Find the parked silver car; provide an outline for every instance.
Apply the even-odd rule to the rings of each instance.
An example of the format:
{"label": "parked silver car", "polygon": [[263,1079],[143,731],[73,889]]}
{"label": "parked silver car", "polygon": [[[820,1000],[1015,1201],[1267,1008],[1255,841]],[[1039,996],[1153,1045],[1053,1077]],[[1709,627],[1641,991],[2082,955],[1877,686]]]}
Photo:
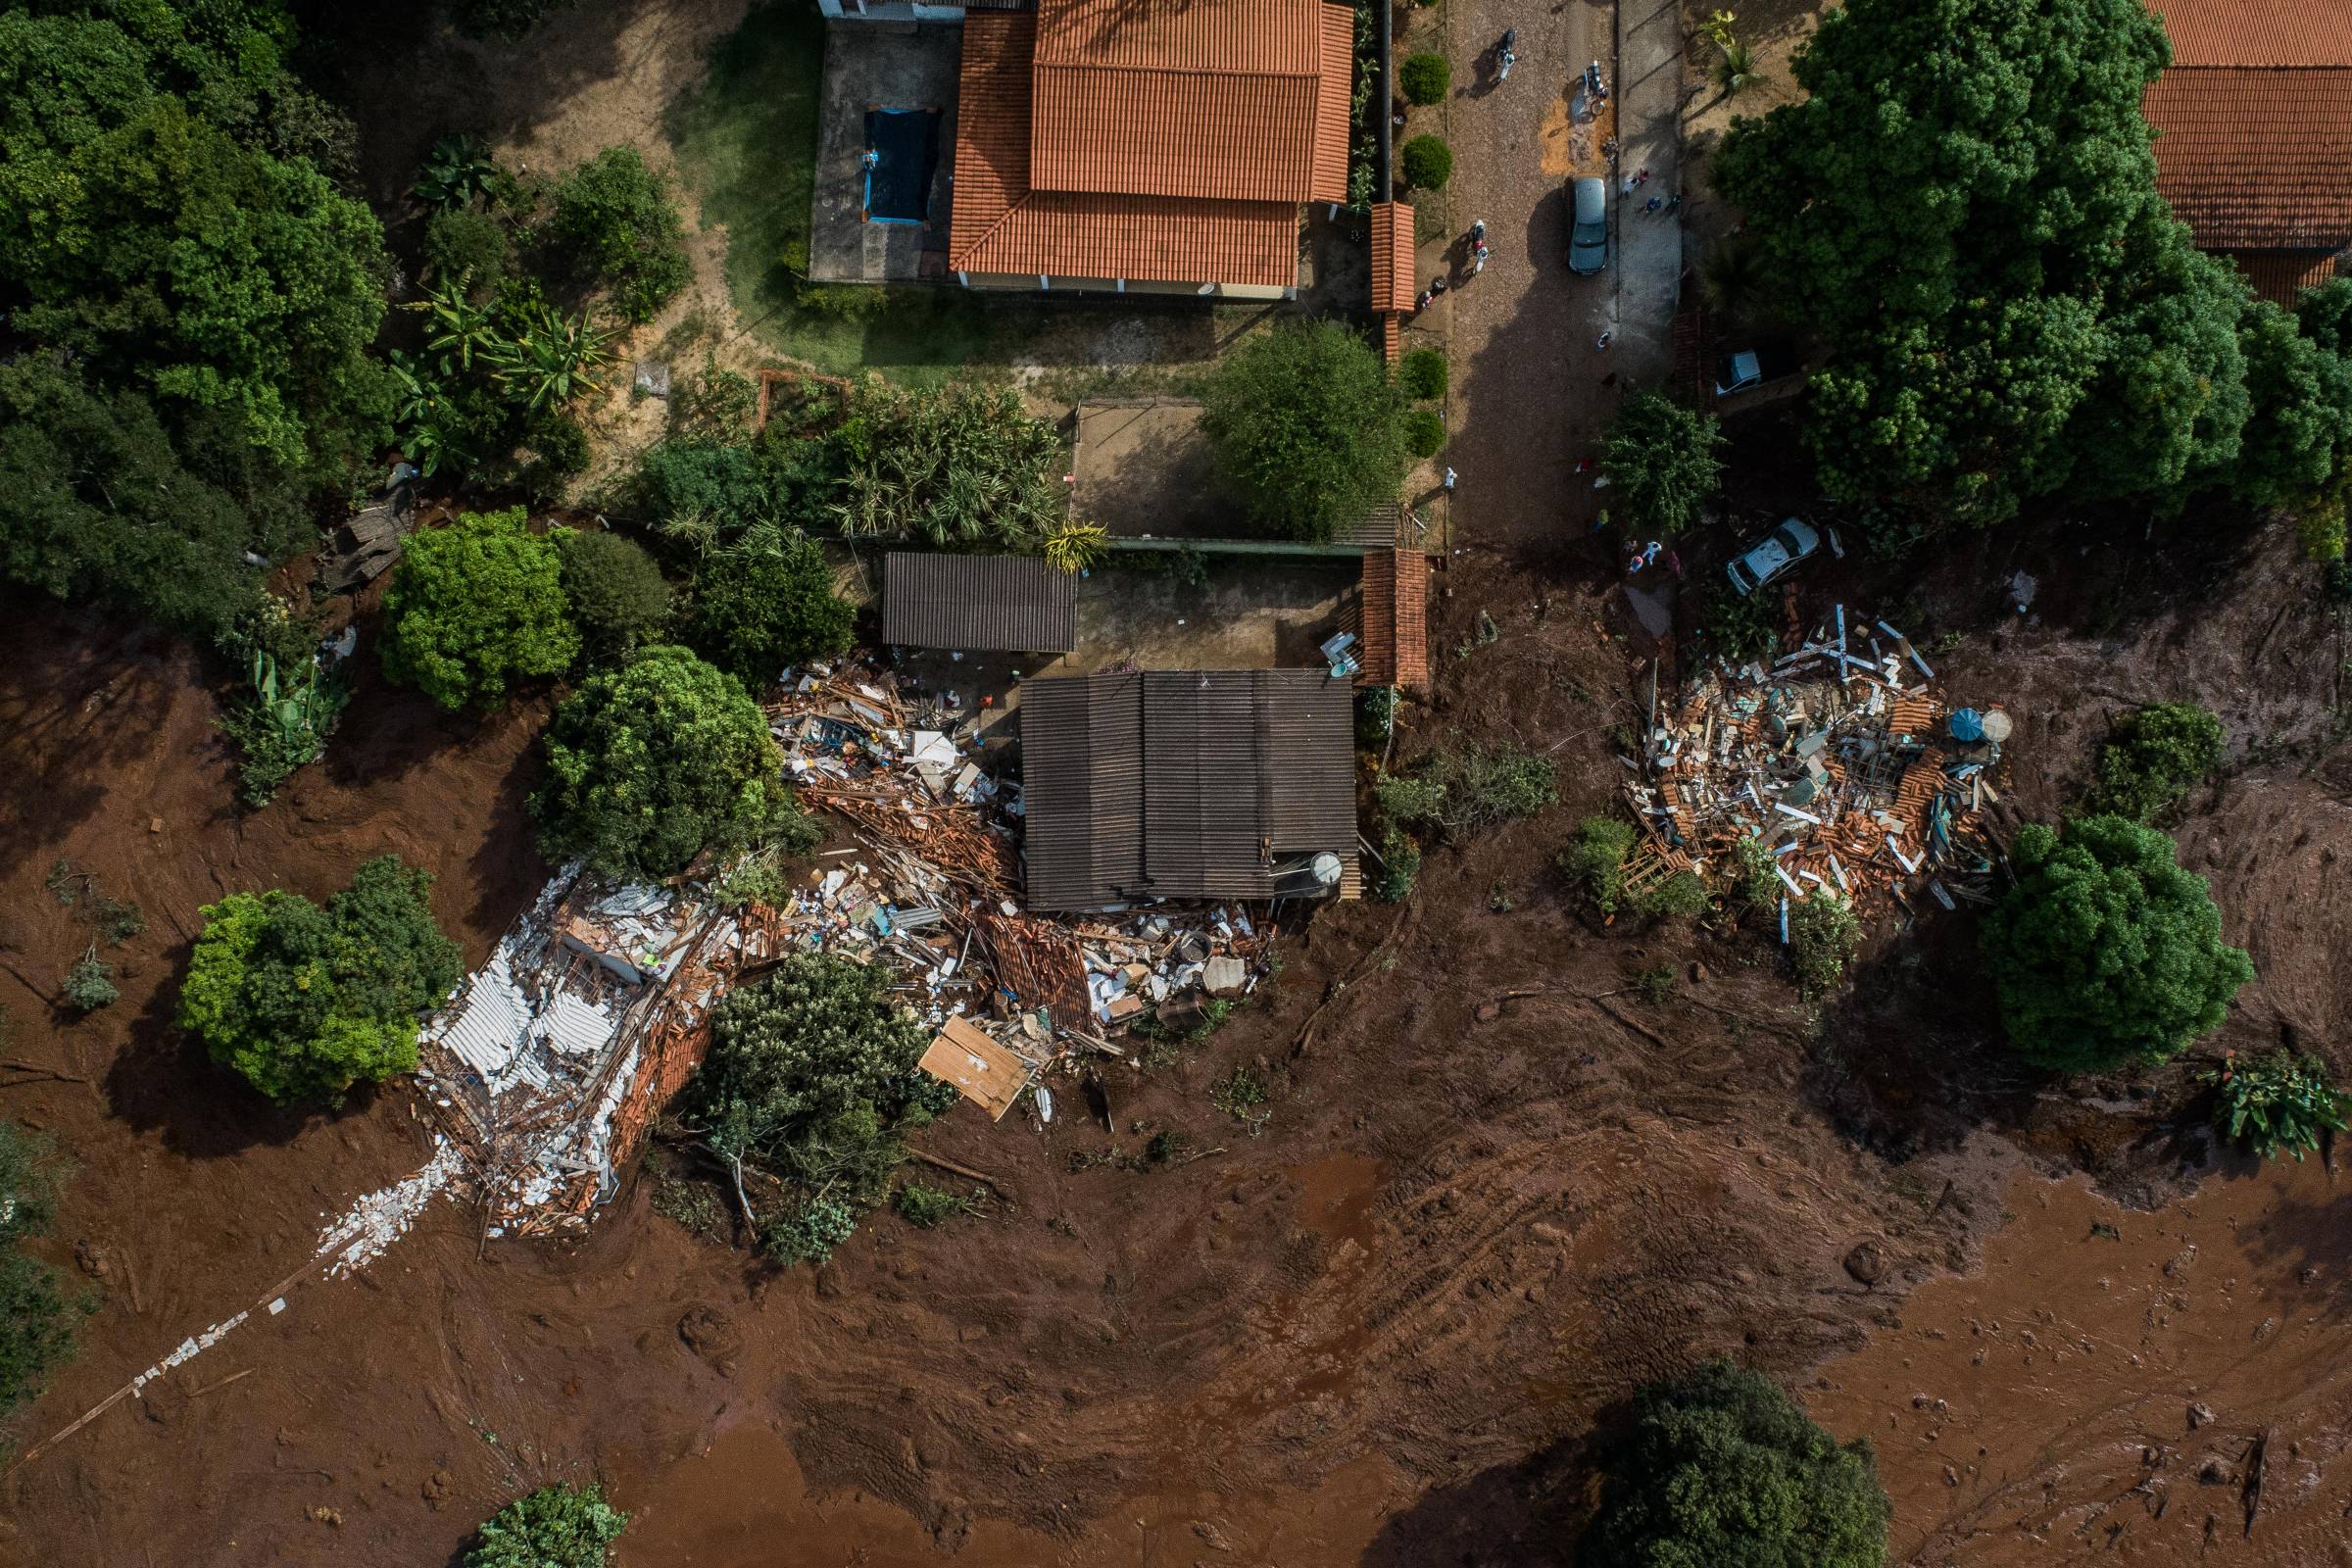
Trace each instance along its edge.
{"label": "parked silver car", "polygon": [[1744,596],[1767,584],[1820,548],[1821,535],[1803,520],[1791,515],[1777,526],[1769,535],[1730,563],[1726,570],[1737,593]]}
{"label": "parked silver car", "polygon": [[1604,181],[1595,175],[1575,179],[1571,188],[1572,223],[1569,262],[1571,271],[1581,275],[1595,274],[1606,268],[1608,256],[1607,193]]}

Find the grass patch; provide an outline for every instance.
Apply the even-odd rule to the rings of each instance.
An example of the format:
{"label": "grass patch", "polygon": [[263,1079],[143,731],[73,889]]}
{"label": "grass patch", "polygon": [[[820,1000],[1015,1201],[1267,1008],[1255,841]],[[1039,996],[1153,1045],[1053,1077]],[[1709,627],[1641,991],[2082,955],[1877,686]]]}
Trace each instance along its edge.
{"label": "grass patch", "polygon": [[833,374],[875,367],[906,380],[936,381],[982,353],[991,332],[985,304],[966,290],[832,286],[803,290],[808,258],[826,24],[813,6],[777,3],[756,8],[737,30],[714,47],[706,82],[673,101],[662,117],[664,132],[700,203],[703,225],[727,228],[725,271],[729,294],[745,327],[778,352]]}

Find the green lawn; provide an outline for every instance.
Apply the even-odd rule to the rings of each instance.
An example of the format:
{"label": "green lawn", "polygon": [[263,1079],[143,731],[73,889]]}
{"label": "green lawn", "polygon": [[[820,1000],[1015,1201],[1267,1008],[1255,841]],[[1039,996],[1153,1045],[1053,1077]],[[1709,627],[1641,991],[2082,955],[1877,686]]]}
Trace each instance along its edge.
{"label": "green lawn", "polygon": [[834,374],[878,368],[905,381],[936,381],[956,368],[991,358],[992,324],[984,303],[962,290],[836,286],[802,293],[793,273],[807,266],[825,35],[824,20],[807,0],[770,0],[714,49],[708,80],[673,101],[664,114],[664,130],[701,201],[703,222],[728,228],[727,283],[743,326],[780,354]]}

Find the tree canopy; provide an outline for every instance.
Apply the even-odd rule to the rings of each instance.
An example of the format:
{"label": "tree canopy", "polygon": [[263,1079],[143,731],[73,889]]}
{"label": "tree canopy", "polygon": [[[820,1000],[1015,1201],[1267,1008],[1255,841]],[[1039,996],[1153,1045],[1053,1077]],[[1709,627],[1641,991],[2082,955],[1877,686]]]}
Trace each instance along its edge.
{"label": "tree canopy", "polygon": [[711,1047],[691,1093],[694,1112],[712,1148],[725,1158],[756,1163],[797,1190],[796,1204],[768,1220],[762,1241],[784,1261],[820,1261],[855,1228],[856,1216],[880,1200],[902,1152],[894,1133],[903,1123],[922,1124],[955,1095],[917,1070],[929,1033],[892,993],[890,971],[824,954],[790,956],[760,981],[730,992],[713,1010]]}
{"label": "tree canopy", "polygon": [[2254,972],[2245,953],[2223,944],[2219,914],[2204,879],[2179,866],[2170,836],[2123,817],[2108,815],[2078,819],[2061,831],[2030,823],[2018,835],[2011,854],[2019,880],[1986,917],[1981,939],[2009,1037],[2020,1054],[2039,1065],[2065,1071],[2104,1071],[2129,1062],[2159,1063],[2223,1023],[2230,1001]]}
{"label": "tree canopy", "polygon": [[1743,210],[1781,307],[1818,326],[1835,356],[1812,379],[1811,444],[1825,488],[1841,501],[1895,501],[1936,517],[1997,521],[2036,495],[2100,500],[2143,493],[2174,505],[2198,486],[2233,483],[2260,497],[2305,481],[2326,434],[2328,376],[2286,341],[2292,330],[2224,261],[2201,254],[2159,196],[2142,95],[2170,59],[2162,24],[2140,0],[1856,0],[1828,14],[1794,65],[1805,100],[1734,124],[1716,167],[1721,189]]}
{"label": "tree canopy", "polygon": [[798,531],[761,523],[748,530],[737,542],[706,555],[696,583],[691,641],[704,656],[756,692],[770,686],[787,665],[845,654],[851,645],[855,607],[835,592],[832,570],[817,543]]}
{"label": "tree canopy", "polygon": [[563,584],[563,567],[554,541],[529,533],[522,508],[489,514],[463,514],[447,527],[419,532],[410,539],[385,598],[384,666],[389,679],[419,688],[444,710],[493,707],[506,698],[512,682],[559,674],[578,658],[581,642]]}
{"label": "tree canopy", "polygon": [[628,537],[603,529],[565,528],[552,534],[560,561],[564,588],[570,602],[572,616],[597,655],[623,655],[655,636],[667,620],[673,607],[673,591],[647,550]]}
{"label": "tree canopy", "polygon": [[202,910],[206,924],[193,949],[179,1008],[179,1024],[204,1042],[213,1057],[278,1102],[338,1099],[353,1086],[415,1070],[419,1017],[445,998],[461,975],[460,948],[436,927],[428,902],[431,875],[385,855],[361,866],[349,886],[322,908],[298,895],[280,891],[233,894]]}
{"label": "tree canopy", "polygon": [[630,1515],[609,1506],[598,1484],[580,1488],[558,1483],[538,1489],[512,1501],[481,1525],[464,1559],[464,1568],[606,1568],[609,1546],[624,1533]]}
{"label": "tree canopy", "polygon": [[1717,453],[1723,442],[1716,417],[1681,406],[1655,390],[1643,388],[1627,396],[1608,429],[1603,452],[1603,467],[1615,489],[1625,527],[1652,537],[1671,537],[1699,521],[1703,508],[1720,488],[1722,464]]}
{"label": "tree canopy", "polygon": [[692,269],[685,248],[682,219],[666,182],[647,166],[634,146],[609,146],[556,183],[550,234],[582,270],[612,291],[614,306],[627,320],[641,323],[649,319],[690,280]]}
{"label": "tree canopy", "polygon": [[1403,403],[1377,352],[1340,322],[1314,321],[1283,326],[1249,338],[1217,365],[1206,388],[1202,423],[1233,491],[1260,528],[1278,536],[1322,542],[1360,522],[1374,507],[1396,503],[1407,465],[1402,424]]}
{"label": "tree canopy", "polygon": [[[19,1247],[21,1240],[45,1233],[52,1224],[62,1170],[46,1136],[0,1119],[0,1415],[38,1394],[49,1371],[74,1355],[76,1305],[61,1289],[56,1271]],[[85,1300],[82,1311],[95,1305]]]}
{"label": "tree canopy", "polygon": [[657,646],[641,650],[620,666],[591,674],[559,709],[546,736],[550,779],[531,802],[550,859],[583,858],[597,874],[617,878],[659,878],[678,873],[706,850],[727,853],[766,842],[799,820],[764,715],[736,681],[682,647]]}
{"label": "tree canopy", "polygon": [[1601,1510],[1578,1548],[1577,1561],[1598,1568],[1883,1568],[1890,1510],[1866,1438],[1840,1446],[1772,1381],[1717,1359],[1677,1380],[1646,1385],[1635,1394],[1636,1428],[1630,1439],[1605,1449],[1606,1484]]}

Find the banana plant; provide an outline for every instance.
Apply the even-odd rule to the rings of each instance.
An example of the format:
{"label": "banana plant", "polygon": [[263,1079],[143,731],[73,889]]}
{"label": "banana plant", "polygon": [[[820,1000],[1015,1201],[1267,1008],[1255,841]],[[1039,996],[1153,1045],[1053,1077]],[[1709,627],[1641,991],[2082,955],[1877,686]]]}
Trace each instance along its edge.
{"label": "banana plant", "polygon": [[566,404],[576,397],[605,390],[597,375],[611,361],[609,346],[615,334],[591,326],[585,311],[564,318],[543,302],[533,302],[518,311],[513,335],[496,339],[483,346],[482,354],[503,386],[534,412]]}
{"label": "banana plant", "polygon": [[490,191],[497,176],[497,169],[480,137],[457,132],[437,139],[419,170],[414,189],[416,199],[437,211],[460,210]]}
{"label": "banana plant", "polygon": [[403,307],[426,315],[425,346],[446,361],[453,358],[460,368],[470,370],[477,351],[485,358],[501,338],[490,311],[472,304],[467,297],[471,275],[470,270],[428,291],[422,299]]}

